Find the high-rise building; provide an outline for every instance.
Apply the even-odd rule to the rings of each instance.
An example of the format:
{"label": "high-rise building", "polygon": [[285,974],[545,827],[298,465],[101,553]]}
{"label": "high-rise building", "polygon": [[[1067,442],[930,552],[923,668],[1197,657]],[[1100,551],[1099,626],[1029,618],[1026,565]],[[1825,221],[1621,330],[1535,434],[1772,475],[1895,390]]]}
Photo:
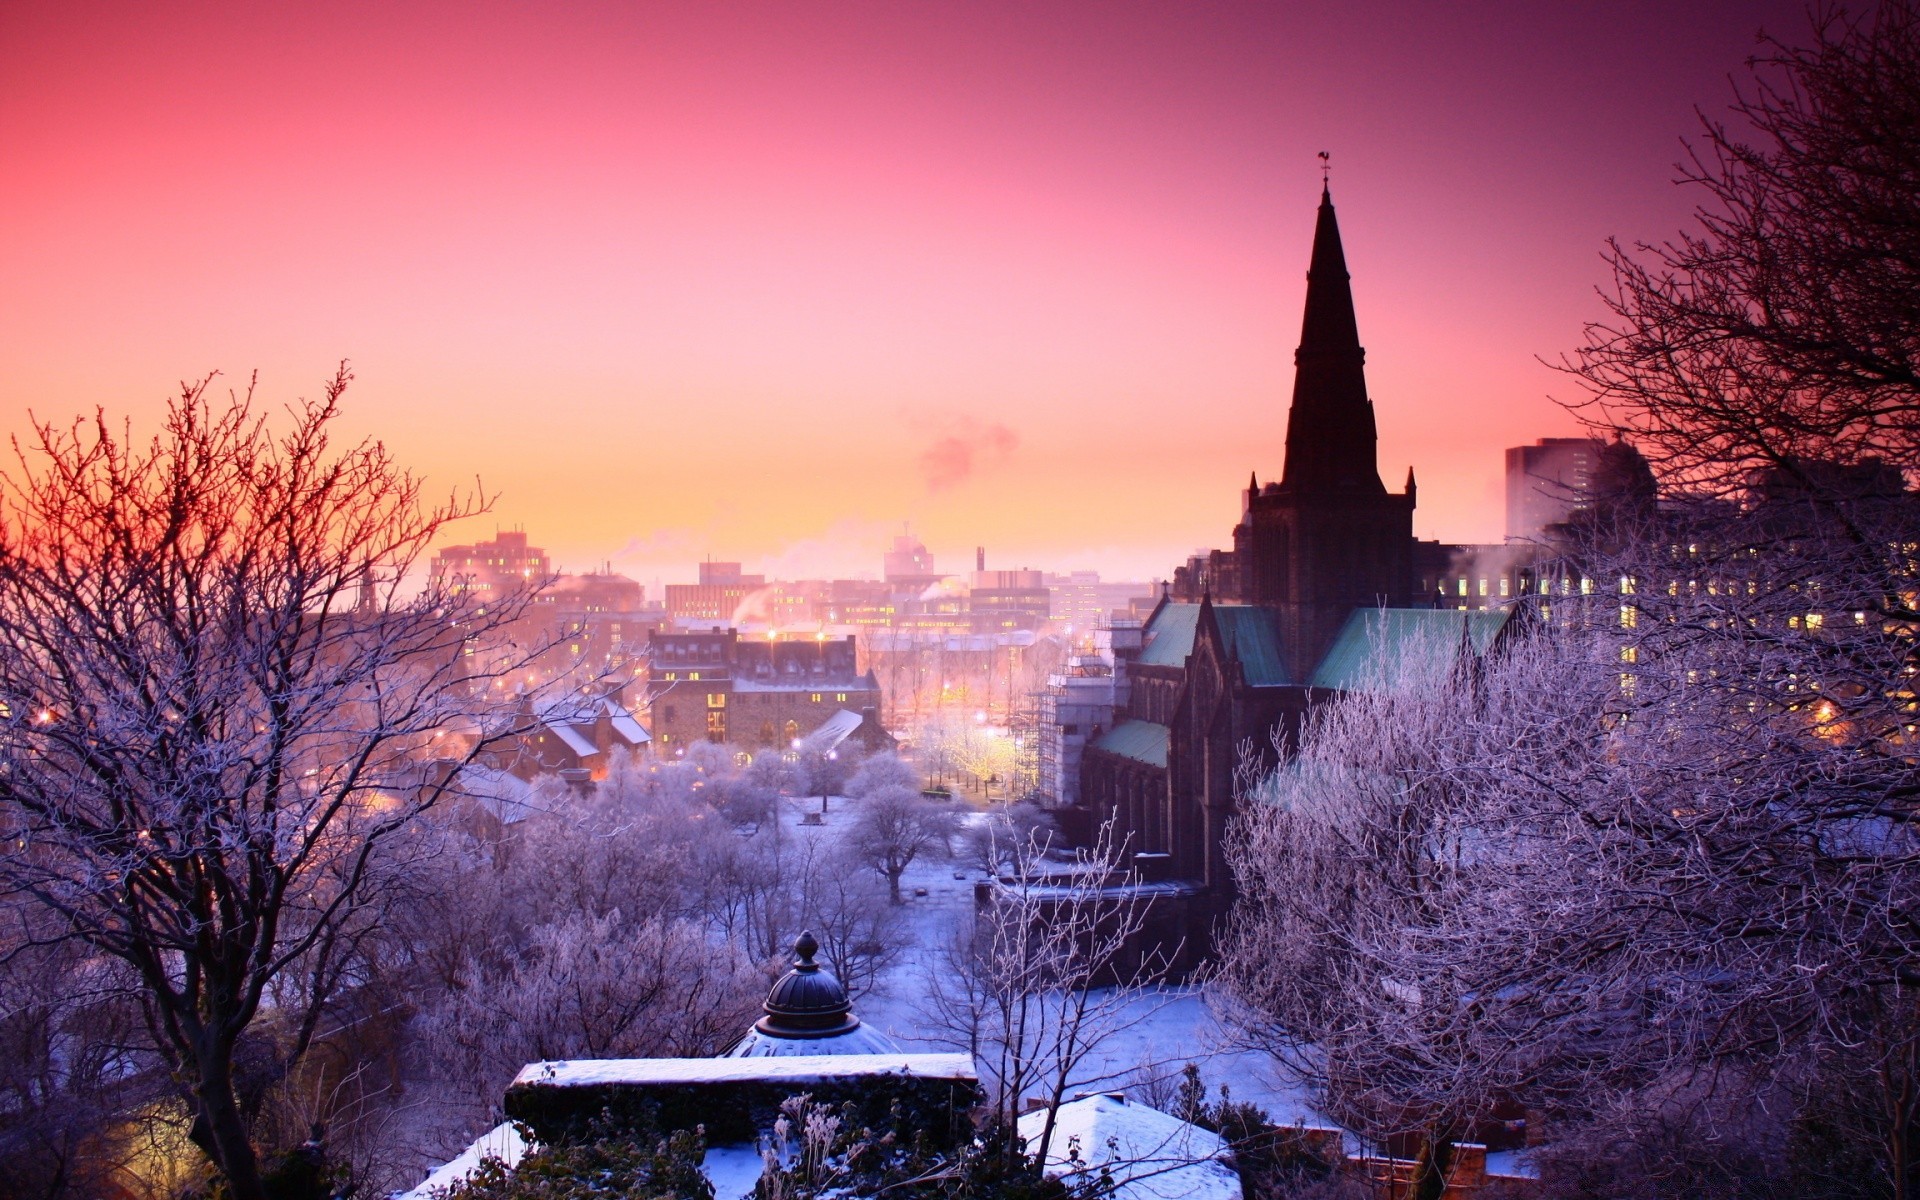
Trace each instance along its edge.
{"label": "high-rise building", "polygon": [[1590,504],[1595,473],[1606,443],[1592,438],[1544,438],[1529,446],[1512,447],[1505,450],[1506,536],[1509,540],[1531,541],[1540,539],[1550,526],[1563,524]]}
{"label": "high-rise building", "polygon": [[429,578],[435,584],[482,598],[494,597],[516,588],[538,589],[553,576],[552,566],[544,550],[529,546],[525,531],[501,531],[493,541],[444,547],[429,563]]}

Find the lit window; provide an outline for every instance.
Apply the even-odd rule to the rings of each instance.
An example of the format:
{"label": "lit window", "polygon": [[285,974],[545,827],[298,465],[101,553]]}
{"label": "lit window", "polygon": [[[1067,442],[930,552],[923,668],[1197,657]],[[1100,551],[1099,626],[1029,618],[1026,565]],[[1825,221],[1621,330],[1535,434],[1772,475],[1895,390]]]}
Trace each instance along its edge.
{"label": "lit window", "polygon": [[1823,623],[1823,615],[1819,613],[1808,613],[1805,619],[1805,627],[1808,629],[1818,629],[1822,627]]}
{"label": "lit window", "polygon": [[1510,582],[1507,577],[1500,578],[1500,594],[1503,598],[1509,596]]}
{"label": "lit window", "polygon": [[720,709],[726,706],[727,697],[725,693],[710,693],[706,695],[708,709]]}
{"label": "lit window", "polygon": [[1623,646],[1620,650],[1620,661],[1624,663],[1633,663],[1637,662],[1637,648],[1633,646]]}
{"label": "lit window", "polygon": [[1620,609],[1620,626],[1624,629],[1632,629],[1636,627],[1637,613],[1633,605],[1622,605]]}
{"label": "lit window", "polygon": [[820,703],[822,700],[822,694],[818,693],[813,693],[810,698],[812,703]]}
{"label": "lit window", "polygon": [[1458,582],[1458,595],[1465,598],[1468,594],[1468,581],[1463,577]]}
{"label": "lit window", "polygon": [[1479,596],[1484,597],[1488,595],[1488,581],[1485,577],[1481,577],[1478,581],[1478,592]]}
{"label": "lit window", "polygon": [[700,681],[700,672],[696,671],[693,671],[688,674],[689,681]]}
{"label": "lit window", "polygon": [[846,693],[836,693],[836,701],[843,703],[847,701],[848,697]]}

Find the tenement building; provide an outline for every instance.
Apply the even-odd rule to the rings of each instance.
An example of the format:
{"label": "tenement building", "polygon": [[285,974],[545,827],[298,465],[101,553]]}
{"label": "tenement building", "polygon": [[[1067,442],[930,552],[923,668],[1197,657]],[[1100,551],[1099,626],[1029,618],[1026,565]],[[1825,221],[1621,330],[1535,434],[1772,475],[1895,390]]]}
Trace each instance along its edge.
{"label": "tenement building", "polygon": [[855,638],[747,639],[731,627],[681,633],[655,632],[649,643],[646,692],[651,728],[659,752],[670,754],[697,740],[728,743],[744,748],[788,748],[841,711],[852,712],[876,728],[881,693],[873,672],[859,670]]}
{"label": "tenement building", "polygon": [[1244,746],[1251,745],[1273,762],[1276,730],[1290,743],[1314,695],[1366,685],[1375,661],[1399,642],[1442,635],[1482,653],[1507,624],[1507,609],[1463,611],[1436,603],[1444,548],[1414,539],[1415,481],[1409,469],[1403,491],[1388,491],[1378,473],[1375,414],[1367,388],[1350,281],[1330,194],[1323,190],[1314,236],[1282,469],[1278,481],[1248,483],[1232,546],[1190,559],[1144,625],[1138,650],[1116,658],[1112,668],[1123,676],[1111,725],[1094,733],[1081,754],[1079,804],[1089,825],[1110,819],[1139,873],[1154,886],[1157,937],[1184,940],[1183,963],[1205,953],[1213,923],[1231,900],[1232,885],[1222,846],[1235,803],[1235,770]]}

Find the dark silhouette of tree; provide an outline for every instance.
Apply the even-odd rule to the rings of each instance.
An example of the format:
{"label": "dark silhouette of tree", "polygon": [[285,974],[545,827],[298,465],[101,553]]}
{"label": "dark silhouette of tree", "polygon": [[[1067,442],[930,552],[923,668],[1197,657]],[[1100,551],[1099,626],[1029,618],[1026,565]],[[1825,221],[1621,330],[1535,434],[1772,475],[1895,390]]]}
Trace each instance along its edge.
{"label": "dark silhouette of tree", "polygon": [[247,1102],[299,1063],[404,868],[401,833],[451,785],[449,770],[513,729],[486,704],[497,692],[484,664],[511,665],[493,637],[518,611],[512,595],[476,603],[431,585],[416,591],[404,579],[446,523],[484,509],[484,499],[426,503],[419,484],[375,441],[336,450],[328,440],[349,375],[343,366],[319,400],[290,404],[278,428],[254,410],[251,387],[225,404],[207,397],[208,379],[181,387],[159,435],[144,446],[100,416],[65,427],[37,421],[0,486],[0,904],[51,912],[59,933],[126,965],[138,980],[146,1027],[192,1119],[190,1136],[216,1166],[235,1200],[265,1195]]}
{"label": "dark silhouette of tree", "polygon": [[1609,246],[1614,287],[1603,295],[1613,316],[1588,326],[1586,344],[1562,364],[1592,392],[1574,408],[1600,430],[1623,435],[1645,453],[1666,480],[1695,492],[1739,493],[1756,467],[1797,474],[1805,463],[1881,460],[1909,473],[1920,467],[1920,14],[1912,0],[1890,0],[1865,19],[1830,10],[1815,22],[1811,44],[1800,48],[1767,38],[1732,111],[1749,129],[1704,120],[1704,143],[1690,147],[1680,181],[1705,191],[1695,229],[1661,245]]}

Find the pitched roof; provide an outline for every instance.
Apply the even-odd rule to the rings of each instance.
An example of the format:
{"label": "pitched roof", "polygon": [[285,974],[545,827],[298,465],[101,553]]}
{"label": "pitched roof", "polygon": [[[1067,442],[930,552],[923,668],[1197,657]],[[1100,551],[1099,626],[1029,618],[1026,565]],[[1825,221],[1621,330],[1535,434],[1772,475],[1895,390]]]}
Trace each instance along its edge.
{"label": "pitched roof", "polygon": [[1182,667],[1192,650],[1200,605],[1193,603],[1169,603],[1161,604],[1143,632],[1144,649],[1136,661],[1145,665]]}
{"label": "pitched roof", "polygon": [[1092,744],[1094,748],[1161,768],[1167,765],[1170,732],[1168,726],[1150,721],[1126,720],[1101,734]]}
{"label": "pitched roof", "polygon": [[800,741],[799,749],[807,753],[821,754],[835,749],[861,726],[863,719],[860,714],[840,708]]}
{"label": "pitched roof", "polygon": [[1230,654],[1241,665],[1247,684],[1255,687],[1280,686],[1290,683],[1281,654],[1279,632],[1273,611],[1266,608],[1244,605],[1213,605],[1213,612]]}
{"label": "pitched roof", "polygon": [[1363,608],[1353,612],[1312,676],[1311,687],[1359,691],[1379,679],[1385,665],[1408,658],[1417,648],[1457,646],[1464,630],[1475,653],[1484,653],[1511,616],[1511,609],[1495,609],[1464,612],[1446,609]]}
{"label": "pitched roof", "polygon": [[545,729],[552,733],[576,755],[584,757],[598,753],[598,748],[589,735],[592,726],[581,726],[564,722],[551,721],[545,724]]}

